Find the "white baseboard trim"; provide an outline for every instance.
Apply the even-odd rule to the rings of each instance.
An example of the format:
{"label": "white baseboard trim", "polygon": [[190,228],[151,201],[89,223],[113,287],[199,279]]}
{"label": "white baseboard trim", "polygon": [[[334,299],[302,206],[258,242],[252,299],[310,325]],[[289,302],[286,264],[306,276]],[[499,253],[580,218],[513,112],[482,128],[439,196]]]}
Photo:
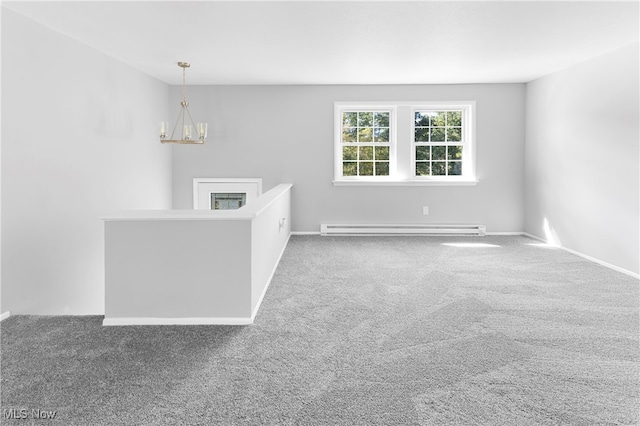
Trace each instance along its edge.
{"label": "white baseboard trim", "polygon": [[[514,232],[485,232],[487,236],[491,235],[498,236],[521,236],[525,235],[525,233],[520,231],[516,231]],[[321,232],[320,232],[294,231],[296,232],[291,232],[291,235],[321,235]]]}
{"label": "white baseboard trim", "polygon": [[252,324],[256,316],[266,293],[270,284],[279,264],[289,242],[292,233],[290,232],[284,245],[278,257],[278,258],[265,286],[251,315],[251,322]]}
{"label": "white baseboard trim", "polygon": [[121,326],[144,325],[248,325],[253,323],[253,319],[244,317],[232,318],[164,318],[142,317],[123,317],[121,318],[104,318],[102,325],[105,326]]}
{"label": "white baseboard trim", "polygon": [[[585,259],[601,265],[608,268],[625,274],[640,280],[640,274],[631,271],[617,266],[601,260],[566,247],[556,245],[552,245],[552,246],[563,250],[569,253],[576,255]],[[539,237],[535,235],[524,232],[522,235],[526,236],[544,243],[549,245],[549,242],[543,238]]]}
{"label": "white baseboard trim", "polygon": [[[536,240],[546,244],[549,244],[548,241],[542,238],[532,234],[525,232],[523,232],[522,235]],[[553,247],[561,248],[562,247],[556,246]]]}
{"label": "white baseboard trim", "polygon": [[10,311],[7,311],[1,314],[0,315],[0,322],[8,318],[9,318],[10,314]]}

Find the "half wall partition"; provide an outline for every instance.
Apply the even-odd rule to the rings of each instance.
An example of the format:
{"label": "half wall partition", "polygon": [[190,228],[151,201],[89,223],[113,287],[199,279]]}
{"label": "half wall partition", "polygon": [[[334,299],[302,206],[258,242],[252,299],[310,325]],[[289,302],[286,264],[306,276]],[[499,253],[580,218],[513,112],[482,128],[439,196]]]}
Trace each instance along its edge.
{"label": "half wall partition", "polygon": [[291,184],[281,184],[237,209],[209,210],[131,211],[118,213],[105,218],[105,325],[180,324],[252,324],[290,236]]}

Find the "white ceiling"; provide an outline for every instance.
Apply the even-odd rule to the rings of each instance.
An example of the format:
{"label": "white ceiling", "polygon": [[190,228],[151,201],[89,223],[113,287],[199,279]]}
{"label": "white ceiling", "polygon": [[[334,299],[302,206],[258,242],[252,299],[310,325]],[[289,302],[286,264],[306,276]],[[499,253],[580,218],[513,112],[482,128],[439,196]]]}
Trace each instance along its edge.
{"label": "white ceiling", "polygon": [[639,1],[614,2],[608,1],[467,1],[263,1],[113,1],[109,2],[87,1],[2,2],[4,6],[97,49],[167,83],[181,84],[182,72],[175,62],[186,61],[193,65],[187,72],[187,84],[401,84],[525,82],[639,41]]}

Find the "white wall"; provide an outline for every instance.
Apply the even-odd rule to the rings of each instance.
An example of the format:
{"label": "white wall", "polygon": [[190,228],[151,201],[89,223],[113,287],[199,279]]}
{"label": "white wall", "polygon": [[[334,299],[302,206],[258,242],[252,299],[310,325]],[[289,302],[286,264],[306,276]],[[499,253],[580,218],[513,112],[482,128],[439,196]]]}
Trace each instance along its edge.
{"label": "white wall", "polygon": [[290,225],[291,221],[291,188],[286,189],[287,185],[281,184],[259,198],[255,203],[263,201],[254,208],[260,213],[251,222],[251,312],[255,314],[256,310],[259,306],[288,242],[291,231]]}
{"label": "white wall", "polygon": [[[489,232],[517,232],[523,230],[524,204],[523,190],[524,118],[525,91],[524,84],[489,84],[480,85],[376,86],[194,86],[188,88],[187,95],[195,121],[209,121],[210,133],[207,144],[200,146],[175,146],[173,161],[173,208],[190,208],[192,204],[192,177],[262,177],[265,191],[282,181],[294,183],[292,198],[292,231],[318,232],[321,222],[441,223],[485,223]],[[333,187],[333,105],[335,101],[413,101],[477,100],[477,173],[480,183],[472,187]],[[171,87],[172,115],[179,109],[180,87]],[[429,205],[430,215],[422,216],[422,205]]]}
{"label": "white wall", "polygon": [[98,52],[3,7],[2,18],[2,289],[2,312],[9,310],[14,314],[100,314],[104,312],[104,247],[103,224],[99,217],[112,210],[125,209],[163,209],[171,206],[171,147],[161,145],[156,137],[157,122],[168,115],[168,86]]}
{"label": "white wall", "polygon": [[106,221],[106,264],[107,268],[106,289],[105,324],[119,325],[149,323],[154,319],[163,319],[165,324],[179,323],[189,318],[196,319],[193,323],[229,323],[228,319],[247,320],[251,318],[251,256],[252,244],[250,219],[240,220],[196,219],[160,220],[153,218],[146,219]]}
{"label": "white wall", "polygon": [[526,201],[525,232],[553,241],[557,244],[633,272],[639,273],[639,237],[640,233],[639,184],[639,45],[635,44],[534,81],[527,84],[526,141],[526,170],[525,187]]}
{"label": "white wall", "polygon": [[[2,320],[5,316],[9,314],[9,311],[3,310],[2,297],[2,243],[1,245],[2,237],[2,174],[0,169],[0,320]],[[1,134],[2,124],[2,104],[0,101],[0,167],[2,163],[1,151],[2,152]],[[1,93],[2,67],[2,56],[0,53],[0,95]],[[2,16],[4,8],[0,7],[0,26],[2,21]]]}

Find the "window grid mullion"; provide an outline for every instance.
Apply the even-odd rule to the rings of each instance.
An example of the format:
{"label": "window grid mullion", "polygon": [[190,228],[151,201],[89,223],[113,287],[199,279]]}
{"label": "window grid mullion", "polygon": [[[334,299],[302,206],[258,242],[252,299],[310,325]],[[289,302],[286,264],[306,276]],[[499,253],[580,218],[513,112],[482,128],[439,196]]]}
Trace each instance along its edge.
{"label": "window grid mullion", "polygon": [[[450,166],[459,163],[461,168],[463,158],[457,159],[450,159],[450,147],[459,146],[464,153],[465,140],[464,139],[464,111],[460,111],[460,126],[450,126],[449,115],[449,110],[435,109],[413,109],[413,133],[411,137],[413,142],[412,154],[413,158],[412,172],[414,176],[423,176],[418,174],[418,168],[419,164],[427,164],[429,168],[427,176],[450,176]],[[428,160],[418,160],[417,151],[417,147],[430,146],[429,151]],[[434,159],[433,154],[433,148],[437,146],[445,146],[444,159]],[[417,114],[424,114],[429,117],[428,122],[426,126],[416,126]],[[431,141],[434,131],[431,129],[442,129],[442,133],[443,141]],[[434,164],[444,164],[444,175],[440,174],[434,175]],[[459,129],[460,137],[460,141],[451,141],[451,129]],[[433,120],[438,116],[444,118],[443,126],[434,126]],[[427,140],[416,141],[416,130],[422,130],[422,137],[427,136]]]}

